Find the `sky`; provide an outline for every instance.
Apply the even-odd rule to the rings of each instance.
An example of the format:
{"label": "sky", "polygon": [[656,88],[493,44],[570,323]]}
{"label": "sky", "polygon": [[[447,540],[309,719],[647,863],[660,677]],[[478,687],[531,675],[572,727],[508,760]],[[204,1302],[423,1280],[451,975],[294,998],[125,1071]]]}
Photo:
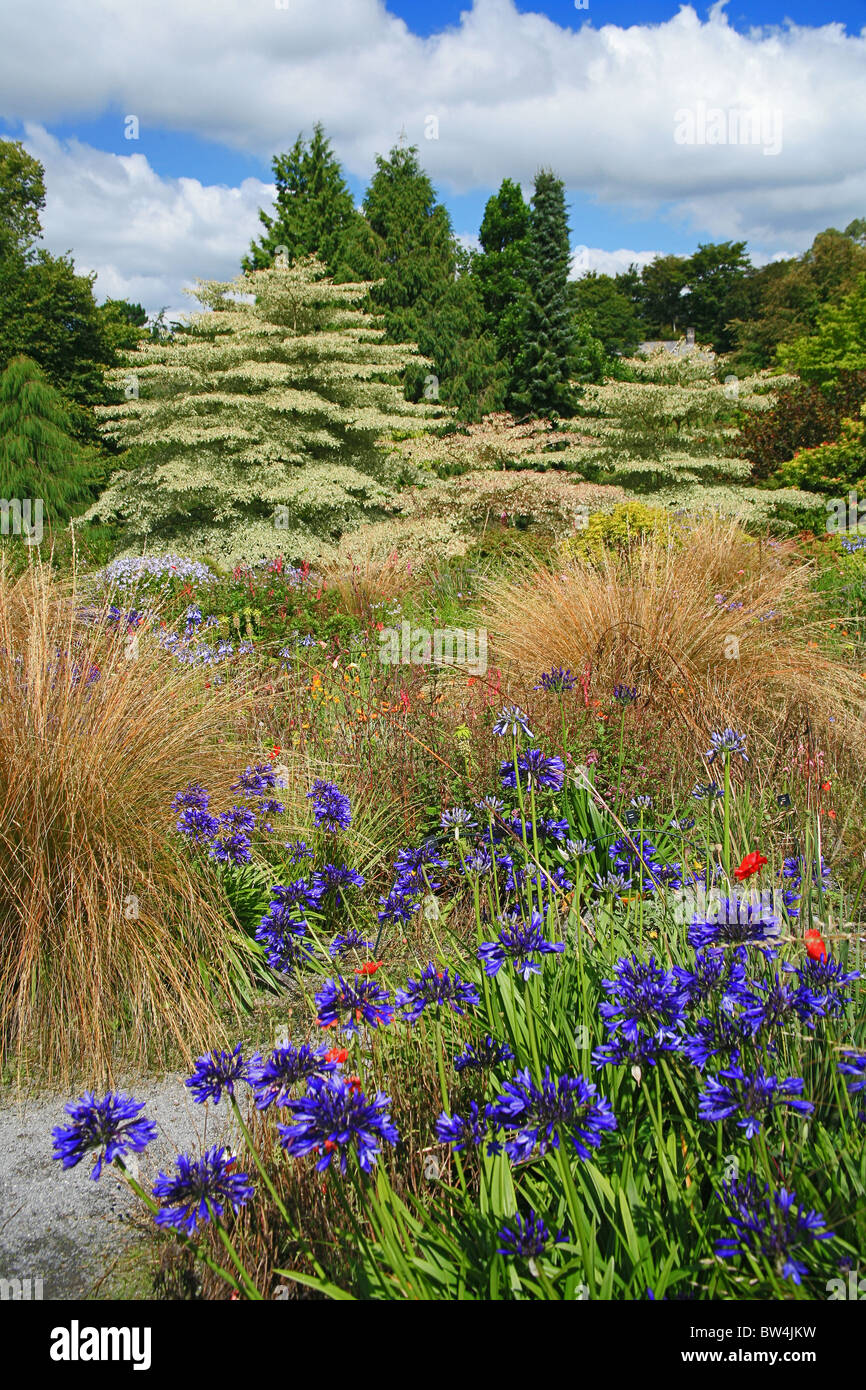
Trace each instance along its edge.
{"label": "sky", "polygon": [[538,167],[551,167],[566,181],[575,276],[591,268],[612,273],[662,253],[688,254],[702,241],[744,239],[756,263],[803,252],[818,231],[866,215],[866,0],[732,0],[687,5],[668,0],[301,0],[29,0],[6,13],[0,63],[0,135],[20,140],[46,167],[45,245],[55,254],[72,251],[77,269],[96,273],[96,298],[126,297],[172,316],[196,306],[183,291],[197,279],[230,279],[258,229],[258,210],[272,202],[271,158],[321,120],[359,204],[376,162],[401,136],[415,145],[460,238],[474,245],[486,201],[506,176],[518,180],[528,196]]}

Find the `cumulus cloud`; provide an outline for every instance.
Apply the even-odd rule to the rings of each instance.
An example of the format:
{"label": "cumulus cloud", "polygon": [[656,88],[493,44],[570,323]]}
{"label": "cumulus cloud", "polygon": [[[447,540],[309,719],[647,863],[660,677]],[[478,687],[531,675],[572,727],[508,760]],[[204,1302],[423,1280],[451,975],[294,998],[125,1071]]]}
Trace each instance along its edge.
{"label": "cumulus cloud", "polygon": [[640,268],[649,263],[661,252],[655,251],[635,251],[624,249],[609,251],[599,248],[591,248],[582,245],[574,248],[571,259],[569,278],[577,279],[591,272],[613,276],[625,271],[634,263]]}

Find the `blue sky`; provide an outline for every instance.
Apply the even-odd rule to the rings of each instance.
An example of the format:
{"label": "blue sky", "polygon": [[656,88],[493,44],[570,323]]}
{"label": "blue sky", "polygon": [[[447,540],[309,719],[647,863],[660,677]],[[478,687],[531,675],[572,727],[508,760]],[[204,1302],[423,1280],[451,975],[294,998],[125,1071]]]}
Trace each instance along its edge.
{"label": "blue sky", "polygon": [[[801,252],[818,230],[866,214],[866,1],[742,0],[682,7],[668,0],[593,0],[582,10],[571,0],[473,0],[284,0],[151,0],[147,7],[118,6],[111,0],[30,0],[13,15],[0,59],[0,130],[24,141],[46,166],[45,240],[53,251],[73,250],[78,266],[97,272],[97,294],[127,294],[153,308],[186,308],[180,288],[194,279],[230,277],[257,226],[257,207],[269,205],[270,157],[321,118],[360,202],[378,152],[386,153],[402,131],[416,145],[460,236],[476,234],[486,199],[506,174],[520,180],[528,194],[535,170],[544,162],[562,174],[568,190],[575,265],[611,270],[661,251],[687,253],[703,240],[745,239],[757,260]],[[726,131],[718,145],[673,134],[681,112],[723,112]],[[760,139],[736,141],[730,112],[759,111],[769,124]],[[137,140],[125,138],[125,116],[132,111],[141,123]],[[779,138],[771,148],[770,122],[778,119]],[[426,138],[430,117],[438,121],[436,137]]]}

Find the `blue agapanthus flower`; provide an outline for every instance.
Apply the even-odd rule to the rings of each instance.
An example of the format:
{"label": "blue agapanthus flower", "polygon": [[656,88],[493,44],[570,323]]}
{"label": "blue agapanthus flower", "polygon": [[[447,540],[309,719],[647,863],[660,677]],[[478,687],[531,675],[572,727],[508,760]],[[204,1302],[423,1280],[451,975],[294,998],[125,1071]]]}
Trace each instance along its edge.
{"label": "blue agapanthus flower", "polygon": [[211,841],[210,858],[221,863],[238,865],[251,862],[251,842],[248,836],[240,830],[236,830],[216,837]]}
{"label": "blue agapanthus flower", "polygon": [[773,947],[781,935],[780,918],[762,901],[734,898],[722,898],[718,903],[710,902],[706,914],[695,914],[688,928],[688,942],[695,949],[710,945],[727,946],[746,944]]}
{"label": "blue agapanthus flower", "polygon": [[315,996],[318,1013],[317,1021],[322,1027],[339,1026],[345,1034],[356,1034],[362,1021],[373,1027],[389,1024],[394,1011],[387,990],[378,985],[371,976],[359,976],[351,983],[338,974],[336,979],[328,979]]}
{"label": "blue agapanthus flower", "polygon": [[503,708],[493,725],[493,733],[500,738],[510,733],[515,738],[521,733],[531,739],[532,733],[528,723],[528,718],[518,706],[511,705]]}
{"label": "blue agapanthus flower", "polygon": [[363,937],[357,928],[352,927],[346,932],[335,936],[330,943],[328,949],[331,960],[348,955],[351,951],[364,952],[373,948],[375,943],[371,940]]}
{"label": "blue agapanthus flower", "polygon": [[810,1114],[814,1108],[812,1103],[797,1098],[802,1094],[804,1083],[801,1078],[778,1079],[774,1076],[767,1076],[762,1066],[758,1066],[752,1075],[747,1074],[742,1067],[735,1065],[719,1071],[718,1076],[706,1076],[705,1088],[699,1098],[699,1119],[714,1122],[738,1115],[737,1126],[745,1131],[746,1138],[751,1139],[760,1132],[762,1123],[770,1118],[776,1107],[785,1106],[802,1114]]}
{"label": "blue agapanthus flower", "polygon": [[176,823],[177,831],[195,844],[211,843],[214,838],[219,832],[220,826],[218,818],[202,807],[194,805],[187,805]]}
{"label": "blue agapanthus flower", "polygon": [[171,803],[171,810],[180,811],[186,808],[191,808],[203,811],[208,809],[210,802],[210,792],[201,784],[190,782],[185,789],[176,793]]}
{"label": "blue agapanthus flower", "polygon": [[567,1242],[565,1234],[561,1228],[553,1238],[544,1221],[532,1210],[526,1218],[517,1213],[511,1218],[511,1226],[505,1225],[498,1231],[497,1238],[500,1242],[497,1253],[508,1257],[525,1259],[538,1258],[545,1254],[551,1243],[560,1244]]}
{"label": "blue agapanthus flower", "polygon": [[541,973],[541,955],[564,952],[564,943],[552,943],[546,940],[543,934],[544,923],[540,913],[533,911],[530,922],[516,922],[500,931],[495,941],[481,943],[477,953],[487,976],[495,976],[506,961],[510,960],[516,972],[526,981],[532,973]]}
{"label": "blue agapanthus flower", "polygon": [[866,1089],[866,1052],[853,1049],[846,1049],[841,1053],[845,1060],[837,1064],[839,1072],[852,1078],[847,1084],[847,1090],[851,1095]]}
{"label": "blue agapanthus flower", "polygon": [[257,821],[255,812],[248,807],[242,806],[233,806],[227,811],[219,814],[220,825],[250,834],[256,829]]}
{"label": "blue agapanthus flower", "polygon": [[380,909],[377,914],[378,920],[382,922],[391,922],[398,923],[409,922],[414,914],[420,909],[420,902],[418,898],[418,891],[415,887],[409,888],[401,877],[390,889],[388,895],[379,897]]}
{"label": "blue agapanthus flower", "polygon": [[255,940],[264,946],[267,961],[271,968],[284,974],[292,974],[312,958],[315,951],[314,944],[308,935],[308,924],[298,907],[273,901],[268,913],[263,916],[255,934]]}
{"label": "blue agapanthus flower", "polygon": [[715,998],[721,1007],[729,1011],[733,1004],[743,1002],[747,994],[746,953],[744,946],[728,951],[709,947],[697,951],[692,969],[674,965],[673,972],[685,990],[689,1005],[704,1004],[708,999]]}
{"label": "blue agapanthus flower", "polygon": [[464,1005],[479,1005],[480,997],[476,986],[461,979],[458,974],[451,975],[448,966],[437,972],[436,963],[431,961],[423,969],[417,981],[410,978],[405,987],[396,994],[396,1003],[403,1011],[407,1022],[414,1024],[427,1007],[439,1008],[445,1005],[460,1016],[464,1013]]}
{"label": "blue agapanthus flower", "polygon": [[833,1238],[834,1233],[827,1228],[825,1217],[814,1210],[807,1210],[797,1200],[796,1193],[783,1188],[771,1191],[768,1183],[760,1188],[753,1173],[748,1173],[745,1179],[723,1183],[720,1197],[727,1209],[727,1219],[735,1228],[737,1236],[716,1241],[716,1254],[723,1258],[735,1258],[746,1253],[768,1260],[778,1277],[789,1278],[799,1286],[802,1276],[809,1273],[808,1267],[799,1256],[805,1253],[814,1241]]}
{"label": "blue agapanthus flower", "polygon": [[632,886],[632,881],[631,877],[619,871],[609,871],[596,876],[591,885],[592,889],[599,895],[612,895],[619,896],[629,891]]}
{"label": "blue agapanthus flower", "polygon": [[308,858],[310,859],[314,858],[314,851],[304,842],[300,840],[284,843],[284,847],[288,852],[289,861],[293,864],[298,863]]}
{"label": "blue agapanthus flower", "polygon": [[73,1122],[67,1126],[58,1126],[53,1129],[54,1151],[51,1157],[61,1160],[64,1169],[74,1167],[90,1152],[95,1155],[90,1177],[98,1181],[104,1164],[108,1165],[132,1152],[141,1152],[157,1135],[156,1124],[145,1118],[139,1118],[145,1103],[119,1093],[109,1093],[99,1100],[93,1092],[85,1092],[81,1099],[66,1104],[64,1109]]}
{"label": "blue agapanthus flower", "polygon": [[193,1159],[185,1154],[177,1155],[176,1172],[170,1175],[160,1172],[152,1190],[153,1196],[161,1205],[154,1218],[156,1225],[162,1228],[172,1228],[190,1237],[199,1224],[223,1215],[228,1206],[236,1212],[252,1199],[255,1191],[248,1174],[233,1171],[237,1159],[227,1154],[224,1147],[213,1146],[199,1159]]}
{"label": "blue agapanthus flower", "polygon": [[[565,767],[561,758],[544,754],[542,749],[528,749],[517,757],[517,769],[519,773],[521,786],[525,788],[547,789],[557,791],[564,785]],[[517,779],[514,762],[504,761],[500,769],[501,783],[504,788],[516,789]]]}
{"label": "blue agapanthus flower", "polygon": [[242,1056],[242,1045],[238,1044],[233,1051],[214,1051],[197,1059],[193,1075],[184,1082],[191,1091],[195,1102],[200,1103],[212,1100],[216,1103],[220,1101],[223,1090],[233,1099],[236,1082],[248,1082],[249,1064]]}
{"label": "blue agapanthus flower", "polygon": [[489,1034],[480,1042],[467,1044],[462,1053],[454,1058],[454,1068],[459,1073],[468,1070],[485,1070],[515,1058],[509,1044],[493,1039]]}
{"label": "blue agapanthus flower", "polygon": [[742,1012],[742,1017],[754,1036],[788,1025],[796,1019],[808,1027],[814,1027],[817,1019],[824,1016],[824,1009],[820,998],[814,995],[808,986],[801,983],[790,987],[776,972],[771,980],[754,982],[751,987],[750,996]]}
{"label": "blue agapanthus flower", "polygon": [[714,800],[723,799],[724,795],[724,791],[716,782],[711,782],[704,784],[696,783],[691,793],[692,797],[697,800]]}
{"label": "blue agapanthus flower", "polygon": [[327,1061],[327,1048],[315,1048],[305,1043],[296,1049],[291,1043],[276,1048],[266,1060],[256,1059],[250,1068],[249,1081],[254,1093],[256,1107],[262,1111],[272,1105],[285,1106],[291,1097],[292,1087],[302,1080],[331,1073],[336,1069],[336,1063]]}
{"label": "blue agapanthus flower", "polygon": [[703,1071],[710,1059],[716,1057],[725,1058],[732,1065],[738,1061],[742,1049],[751,1039],[751,1033],[747,1025],[737,1016],[720,1009],[713,1017],[701,1017],[695,1024],[695,1032],[683,1038],[681,1052],[698,1070]]}
{"label": "blue agapanthus flower", "polygon": [[540,683],[534,688],[538,690],[542,689],[548,692],[565,692],[573,690],[577,684],[578,678],[573,675],[571,668],[564,670],[560,667],[553,667],[550,672],[543,672],[540,676]]}
{"label": "blue agapanthus flower", "polygon": [[602,987],[610,998],[598,1007],[608,1035],[606,1044],[593,1052],[593,1063],[599,1067],[606,1064],[645,1063],[654,1065],[662,1053],[678,1050],[681,1045],[688,998],[686,987],[673,971],[656,964],[654,956],[646,963],[633,955],[629,958],[622,957],[618,960],[614,980],[602,980]]}
{"label": "blue agapanthus flower", "polygon": [[624,703],[629,703],[635,701],[638,697],[638,691],[636,687],[630,687],[624,684],[616,683],[613,689],[613,698],[618,701]]}
{"label": "blue agapanthus flower", "polygon": [[315,874],[312,881],[302,878],[297,879],[285,885],[278,884],[271,887],[272,899],[270,907],[280,906],[288,908],[295,907],[302,916],[305,910],[315,911],[319,908],[322,890]]}
{"label": "blue agapanthus flower", "polygon": [[318,1156],[317,1171],[325,1171],[335,1156],[343,1174],[347,1165],[347,1151],[355,1150],[361,1169],[368,1172],[376,1163],[383,1141],[396,1145],[399,1135],[389,1115],[390,1099],[380,1091],[371,1101],[366,1098],[357,1077],[332,1076],[311,1078],[306,1096],[288,1101],[287,1107],[294,1123],[277,1126],[283,1146],[292,1157],[301,1157],[314,1151]]}
{"label": "blue agapanthus flower", "polygon": [[624,876],[635,878],[642,878],[644,889],[650,889],[654,886],[652,879],[660,880],[663,873],[663,867],[659,859],[659,851],[650,841],[639,834],[631,838],[623,836],[614,841],[608,848],[608,855],[613,861],[615,870]]}
{"label": "blue agapanthus flower", "polygon": [[719,754],[731,757],[738,755],[742,757],[744,761],[748,761],[745,749],[745,740],[741,734],[729,727],[720,732],[712,732],[710,736],[711,747],[705,754],[708,763],[712,763]]}
{"label": "blue agapanthus flower", "polygon": [[456,1114],[450,1116],[443,1110],[435,1124],[435,1136],[440,1143],[449,1143],[457,1152],[468,1145],[479,1146],[486,1136],[489,1127],[486,1118],[479,1110],[478,1104],[474,1101],[470,1103],[468,1113],[464,1115]]}
{"label": "blue agapanthus flower", "polygon": [[276,788],[276,775],[272,766],[268,763],[258,763],[253,766],[248,766],[240,776],[239,781],[231,786],[231,790],[249,798],[261,796]]}
{"label": "blue agapanthus flower", "polygon": [[569,1141],[581,1159],[589,1159],[591,1150],[600,1145],[604,1132],[616,1129],[616,1119],[607,1098],[598,1096],[596,1086],[581,1076],[561,1076],[554,1079],[548,1066],[540,1085],[533,1080],[528,1069],[518,1072],[513,1079],[504,1085],[502,1093],[487,1109],[487,1114],[494,1124],[509,1133],[504,1148],[513,1161],[519,1162],[529,1158],[536,1149],[542,1156],[550,1146],[557,1150],[563,1139]]}
{"label": "blue agapanthus flower", "polygon": [[[800,887],[803,877],[808,875],[808,865],[806,859],[801,856],[792,856],[784,859],[781,872],[782,877],[793,881],[794,885]],[[812,882],[817,885],[820,879],[823,887],[829,886],[831,876],[830,869],[822,857],[820,861],[820,869],[817,861],[812,862],[811,867]]]}
{"label": "blue agapanthus flower", "polygon": [[349,799],[335,784],[317,778],[307,796],[313,803],[315,827],[334,834],[349,827],[352,818]]}
{"label": "blue agapanthus flower", "polygon": [[398,853],[394,862],[394,869],[399,878],[413,877],[417,878],[420,872],[426,869],[447,869],[448,861],[444,858],[440,849],[434,840],[429,839],[421,845],[402,848]]}
{"label": "blue agapanthus flower", "polygon": [[346,889],[364,887],[365,880],[357,870],[345,866],[326,864],[313,875],[313,885],[321,902],[331,897],[336,905],[344,905]]}

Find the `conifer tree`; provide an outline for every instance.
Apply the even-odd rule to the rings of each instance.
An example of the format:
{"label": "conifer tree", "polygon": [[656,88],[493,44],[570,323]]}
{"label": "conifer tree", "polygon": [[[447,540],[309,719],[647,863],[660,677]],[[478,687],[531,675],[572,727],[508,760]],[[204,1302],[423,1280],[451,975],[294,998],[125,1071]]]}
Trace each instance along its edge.
{"label": "conifer tree", "polygon": [[68,404],[34,361],[20,355],[11,360],[0,378],[0,495],[6,500],[42,499],[45,521],[56,525],[64,523],[93,499],[95,487],[101,476],[100,464],[73,436]]}
{"label": "conifer tree", "polygon": [[506,177],[497,193],[488,200],[479,233],[482,253],[474,258],[472,269],[479,286],[483,305],[485,329],[495,337],[501,357],[510,362],[514,360],[520,345],[521,298],[526,288],[528,267],[530,209],[525,202],[519,185]]}
{"label": "conifer tree", "polygon": [[520,348],[514,363],[509,398],[510,407],[521,415],[566,416],[573,414],[576,407],[576,390],[572,383],[574,351],[574,328],[570,310],[568,287],[570,252],[564,185],[550,170],[541,170],[536,177],[529,223],[529,253],[526,290],[522,307]]}
{"label": "conifer tree", "polygon": [[435,406],[407,404],[396,382],[409,362],[418,358],[410,346],[385,344],[381,323],[358,307],[371,288],[365,283],[334,284],[314,257],[249,273],[229,283],[200,282],[195,295],[208,311],[188,315],[187,330],[168,341],[144,341],[112,377],[135,384],[130,399],[101,411],[107,433],[127,449],[122,468],[88,515],[122,521],[132,539],[155,546],[182,543],[193,552],[229,560],[280,554],[298,560],[326,552],[330,543],[365,520],[383,519],[398,503],[389,464],[378,442],[392,428],[416,429],[441,411]]}

